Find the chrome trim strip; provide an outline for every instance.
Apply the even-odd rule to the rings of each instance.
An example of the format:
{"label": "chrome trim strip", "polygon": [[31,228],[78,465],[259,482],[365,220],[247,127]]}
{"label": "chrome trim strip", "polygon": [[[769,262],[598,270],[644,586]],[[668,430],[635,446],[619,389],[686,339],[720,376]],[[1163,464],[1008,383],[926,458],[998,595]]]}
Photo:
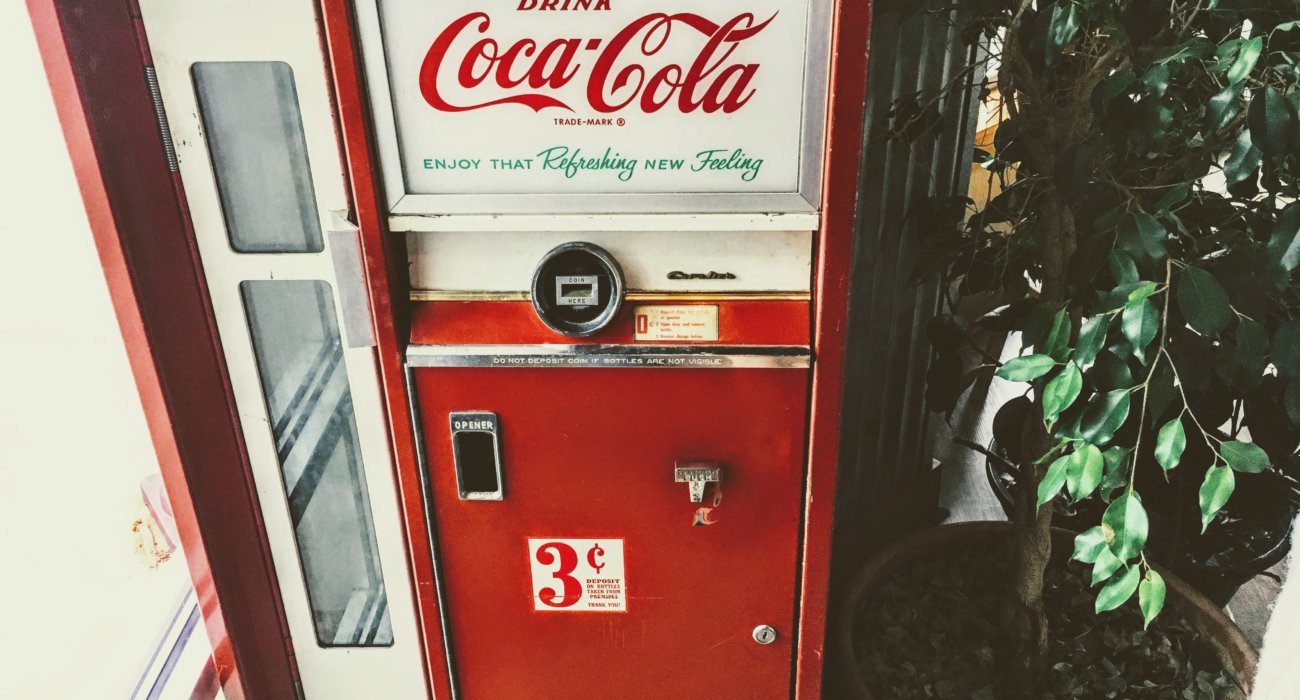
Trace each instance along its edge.
{"label": "chrome trim strip", "polygon": [[439,602],[439,619],[444,647],[446,664],[452,700],[458,700],[459,696],[450,626],[447,614],[447,603],[434,516],[432,481],[427,458],[424,430],[412,367],[408,364],[404,370],[409,412],[411,418],[422,503],[425,512],[426,530],[434,578],[435,594]]}
{"label": "chrome trim strip", "polygon": [[592,345],[541,344],[537,345],[410,345],[406,354],[408,368],[437,367],[523,367],[711,369],[805,369],[811,366],[812,352],[806,346]]}
{"label": "chrome trim strip", "polygon": [[[811,294],[806,292],[660,292],[630,291],[625,295],[625,302],[713,302],[736,301],[785,301],[806,302],[811,300]],[[409,294],[409,300],[416,302],[447,301],[531,301],[531,294],[523,291],[412,290]]]}
{"label": "chrome trim strip", "polygon": [[335,287],[339,303],[339,314],[345,334],[348,348],[375,347],[374,328],[365,276],[359,229],[352,223],[333,213],[335,228],[326,232],[330,248],[330,255],[335,273]]}

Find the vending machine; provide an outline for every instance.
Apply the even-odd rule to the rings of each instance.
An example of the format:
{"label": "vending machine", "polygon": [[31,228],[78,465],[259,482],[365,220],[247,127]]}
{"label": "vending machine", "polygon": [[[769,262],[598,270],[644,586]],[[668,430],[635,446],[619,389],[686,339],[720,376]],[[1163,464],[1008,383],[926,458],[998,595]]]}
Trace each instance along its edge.
{"label": "vending machine", "polygon": [[228,696],[331,698],[821,698],[848,280],[862,142],[869,4],[866,0],[233,0],[28,0],[35,24],[189,554]]}

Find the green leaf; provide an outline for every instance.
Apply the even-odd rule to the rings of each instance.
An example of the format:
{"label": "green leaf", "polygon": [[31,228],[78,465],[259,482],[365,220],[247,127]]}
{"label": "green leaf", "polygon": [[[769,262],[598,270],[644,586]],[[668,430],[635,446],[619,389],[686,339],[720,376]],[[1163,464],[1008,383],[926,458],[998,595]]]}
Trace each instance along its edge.
{"label": "green leaf", "polygon": [[1234,319],[1228,295],[1211,273],[1200,268],[1187,267],[1181,276],[1177,288],[1177,301],[1183,314],[1192,328],[1204,335],[1213,336],[1223,330]]}
{"label": "green leaf", "polygon": [[1135,260],[1152,262],[1162,260],[1166,257],[1166,241],[1168,237],[1168,231],[1155,217],[1148,214],[1139,213],[1126,216],[1119,225],[1115,245]]}
{"label": "green leaf", "polygon": [[1226,75],[1230,84],[1238,84],[1248,76],[1254,68],[1262,52],[1263,46],[1263,38],[1257,37],[1243,42],[1237,54],[1236,59]]}
{"label": "green leaf", "polygon": [[1240,99],[1243,93],[1244,83],[1235,83],[1228,86],[1212,97],[1207,104],[1207,113],[1208,121],[1207,128],[1210,133],[1225,129],[1241,111]]}
{"label": "green leaf", "polygon": [[1160,430],[1157,436],[1155,450],[1155,458],[1164,471],[1168,472],[1176,467],[1179,463],[1186,446],[1186,435],[1180,418],[1175,418],[1164,425]]}
{"label": "green leaf", "polygon": [[1141,286],[1139,282],[1121,283],[1114,288],[1098,295],[1096,310],[1100,313],[1117,311],[1121,310],[1127,303],[1128,295],[1134,290]]}
{"label": "green leaf", "polygon": [[1148,516],[1137,494],[1131,491],[1123,494],[1108,507],[1103,516],[1102,522],[1109,527],[1115,534],[1110,546],[1113,553],[1122,561],[1126,561],[1140,553],[1146,544],[1149,528]]}
{"label": "green leaf", "polygon": [[1111,577],[1111,576],[1125,564],[1113,554],[1108,545],[1100,551],[1094,563],[1091,581],[1091,585],[1095,586]]}
{"label": "green leaf", "polygon": [[1048,47],[1045,57],[1046,65],[1051,66],[1064,48],[1071,42],[1078,33],[1080,24],[1077,8],[1074,2],[1057,2],[1053,7],[1048,27]]}
{"label": "green leaf", "polygon": [[1038,485],[1037,498],[1037,507],[1040,507],[1054,498],[1064,485],[1068,475],[1070,456],[1064,456],[1055,460],[1050,466]]}
{"label": "green leaf", "polygon": [[1114,317],[1112,314],[1102,314],[1086,319],[1082,324],[1074,356],[1074,362],[1080,367],[1085,369],[1092,364],[1105,344],[1110,324]]}
{"label": "green leaf", "polygon": [[1100,450],[1096,446],[1084,444],[1070,455],[1069,471],[1067,477],[1067,488],[1072,499],[1077,501],[1088,497],[1096,490],[1102,479],[1104,464]]}
{"label": "green leaf", "polygon": [[1044,422],[1049,425],[1055,423],[1061,413],[1074,403],[1081,391],[1083,383],[1082,374],[1078,366],[1073,362],[1068,362],[1065,367],[1057,376],[1047,383],[1043,391],[1043,404]]}
{"label": "green leaf", "polygon": [[1272,341],[1271,359],[1281,377],[1289,379],[1300,378],[1300,319],[1294,319],[1280,324],[1275,332]]}
{"label": "green leaf", "polygon": [[[1261,374],[1269,361],[1269,339],[1267,333],[1260,324],[1248,318],[1240,317],[1235,338],[1236,349],[1234,358],[1244,367],[1250,367],[1255,374]],[[1277,363],[1280,375],[1284,363]]]}
{"label": "green leaf", "polygon": [[1104,500],[1110,501],[1112,493],[1126,486],[1129,473],[1127,466],[1127,459],[1132,450],[1128,448],[1112,447],[1102,453],[1104,468],[1103,480],[1101,486],[1101,494]]}
{"label": "green leaf", "polygon": [[1292,273],[1300,264],[1300,202],[1293,202],[1284,209],[1279,215],[1268,244],[1268,251],[1271,256],[1277,259],[1285,270]]}
{"label": "green leaf", "polygon": [[1021,382],[1030,382],[1045,375],[1058,363],[1051,356],[1040,354],[1033,354],[1015,358],[1006,363],[996,372],[996,376],[1010,381]]}
{"label": "green leaf", "polygon": [[1140,278],[1136,265],[1131,257],[1122,251],[1112,251],[1107,258],[1108,266],[1117,284],[1136,283]]}
{"label": "green leaf", "polygon": [[1191,185],[1187,183],[1181,184],[1169,187],[1167,192],[1162,196],[1155,209],[1159,212],[1168,212],[1176,206],[1186,201],[1191,193]]}
{"label": "green leaf", "polygon": [[1283,398],[1283,402],[1286,413],[1293,426],[1300,427],[1300,380],[1292,380],[1287,385],[1284,391]]}
{"label": "green leaf", "polygon": [[1227,185],[1232,186],[1244,182],[1258,171],[1263,158],[1263,152],[1253,144],[1251,135],[1249,130],[1243,130],[1239,136],[1232,152],[1223,167]]}
{"label": "green leaf", "polygon": [[1126,567],[1121,575],[1113,578],[1099,591],[1095,604],[1095,610],[1098,614],[1116,609],[1129,599],[1137,589],[1140,578],[1139,566]]}
{"label": "green leaf", "polygon": [[1192,58],[1203,58],[1215,52],[1215,44],[1202,37],[1195,37],[1179,45],[1165,49],[1156,55],[1154,63],[1165,64],[1183,61]]}
{"label": "green leaf", "polygon": [[1208,469],[1199,492],[1199,503],[1202,516],[1202,533],[1207,528],[1209,524],[1227,502],[1235,489],[1235,476],[1233,470],[1224,466],[1218,466]]}
{"label": "green leaf", "polygon": [[1160,613],[1163,609],[1166,596],[1166,585],[1162,576],[1153,569],[1148,568],[1144,577],[1138,588],[1139,607],[1143,615],[1144,621],[1144,630],[1148,628],[1150,624]]}
{"label": "green leaf", "polygon": [[1127,357],[1127,353],[1122,357],[1119,351],[1128,349],[1126,343],[1121,343],[1101,352],[1089,372],[1087,378],[1098,393],[1122,389],[1127,390],[1133,387],[1134,381]]}
{"label": "green leaf", "polygon": [[1074,550],[1072,558],[1078,561],[1091,564],[1096,562],[1102,551],[1107,549],[1108,541],[1104,526],[1096,526],[1076,535],[1074,542]]}
{"label": "green leaf", "polygon": [[1127,92],[1137,79],[1136,73],[1129,68],[1112,75],[1101,81],[1093,92],[1092,99],[1094,111],[1099,114],[1104,114],[1109,104],[1117,97]]}
{"label": "green leaf", "polygon": [[1068,355],[1070,338],[1073,328],[1066,310],[1062,308],[1053,316],[1049,332],[1038,350],[1040,354],[1046,354],[1059,362],[1064,361]]}
{"label": "green leaf", "polygon": [[1223,443],[1220,447],[1220,456],[1232,470],[1245,473],[1258,473],[1268,470],[1271,466],[1271,460],[1266,452],[1256,445],[1234,440]]}
{"label": "green leaf", "polygon": [[1291,132],[1295,125],[1295,115],[1290,104],[1282,93],[1270,86],[1261,92],[1257,92],[1251,102],[1248,120],[1250,134],[1253,144],[1268,156],[1280,155],[1288,149]]}
{"label": "green leaf", "polygon": [[1162,416],[1178,396],[1178,389],[1175,384],[1176,376],[1169,362],[1157,364],[1146,385],[1147,392],[1145,397],[1148,407],[1148,415],[1155,417]]}
{"label": "green leaf", "polygon": [[1158,288],[1158,284],[1154,282],[1143,282],[1141,285],[1130,292],[1127,298],[1126,304],[1132,304],[1148,298],[1154,294]]}
{"label": "green leaf", "polygon": [[1158,99],[1164,96],[1168,90],[1170,79],[1170,69],[1164,65],[1155,65],[1147,70],[1143,77],[1143,83],[1147,88],[1150,96]]}
{"label": "green leaf", "polygon": [[1145,357],[1145,350],[1155,338],[1158,328],[1158,322],[1159,312],[1149,299],[1140,300],[1126,304],[1122,317],[1122,329],[1125,336],[1129,341],[1139,359]]}
{"label": "green leaf", "polygon": [[1106,444],[1128,417],[1131,402],[1129,389],[1120,389],[1105,393],[1089,403],[1082,416],[1080,423],[1080,438],[1092,444],[1099,445]]}

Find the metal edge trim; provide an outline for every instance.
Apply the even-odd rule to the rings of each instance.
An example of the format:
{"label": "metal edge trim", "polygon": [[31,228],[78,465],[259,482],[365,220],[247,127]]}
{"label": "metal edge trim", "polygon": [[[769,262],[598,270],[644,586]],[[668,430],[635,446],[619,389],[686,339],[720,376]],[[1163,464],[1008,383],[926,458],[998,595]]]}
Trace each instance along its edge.
{"label": "metal edge trim", "polygon": [[435,594],[439,603],[438,613],[452,700],[458,700],[459,696],[450,626],[447,614],[447,602],[437,539],[431,476],[427,459],[425,438],[412,367],[408,364],[404,369],[409,411],[412,422],[413,438],[422,502],[425,512],[425,526],[434,578]]}
{"label": "metal edge trim", "polygon": [[[625,294],[625,302],[714,302],[737,301],[776,301],[809,302],[812,294],[805,292],[664,292],[635,291]],[[506,291],[494,292],[443,290],[412,290],[409,295],[410,300],[416,302],[451,301],[490,301],[494,302],[507,301],[531,301],[531,293],[524,291]]]}
{"label": "metal edge trim", "polygon": [[807,346],[769,346],[557,345],[412,345],[407,348],[406,360],[407,368],[444,367],[484,367],[678,369],[806,369],[812,365],[812,353]]}

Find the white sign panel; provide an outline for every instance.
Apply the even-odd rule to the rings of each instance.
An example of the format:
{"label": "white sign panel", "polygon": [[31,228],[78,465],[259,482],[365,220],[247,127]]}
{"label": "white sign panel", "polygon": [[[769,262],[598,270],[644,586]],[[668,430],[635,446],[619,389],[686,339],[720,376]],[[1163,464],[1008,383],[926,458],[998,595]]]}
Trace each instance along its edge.
{"label": "white sign panel", "polygon": [[530,538],[528,542],[534,609],[540,611],[623,612],[627,610],[627,602],[622,539],[576,539]]}
{"label": "white sign panel", "polygon": [[[818,108],[807,111],[823,95],[824,37],[813,37],[821,13],[815,0],[383,0],[376,0],[378,37],[366,38],[372,90],[387,88],[377,112],[382,141],[390,118],[397,153],[385,153],[388,176],[400,174],[403,192],[412,195],[545,195],[750,194],[799,193],[808,173],[808,153],[821,148]],[[379,54],[384,75],[375,77]]]}

